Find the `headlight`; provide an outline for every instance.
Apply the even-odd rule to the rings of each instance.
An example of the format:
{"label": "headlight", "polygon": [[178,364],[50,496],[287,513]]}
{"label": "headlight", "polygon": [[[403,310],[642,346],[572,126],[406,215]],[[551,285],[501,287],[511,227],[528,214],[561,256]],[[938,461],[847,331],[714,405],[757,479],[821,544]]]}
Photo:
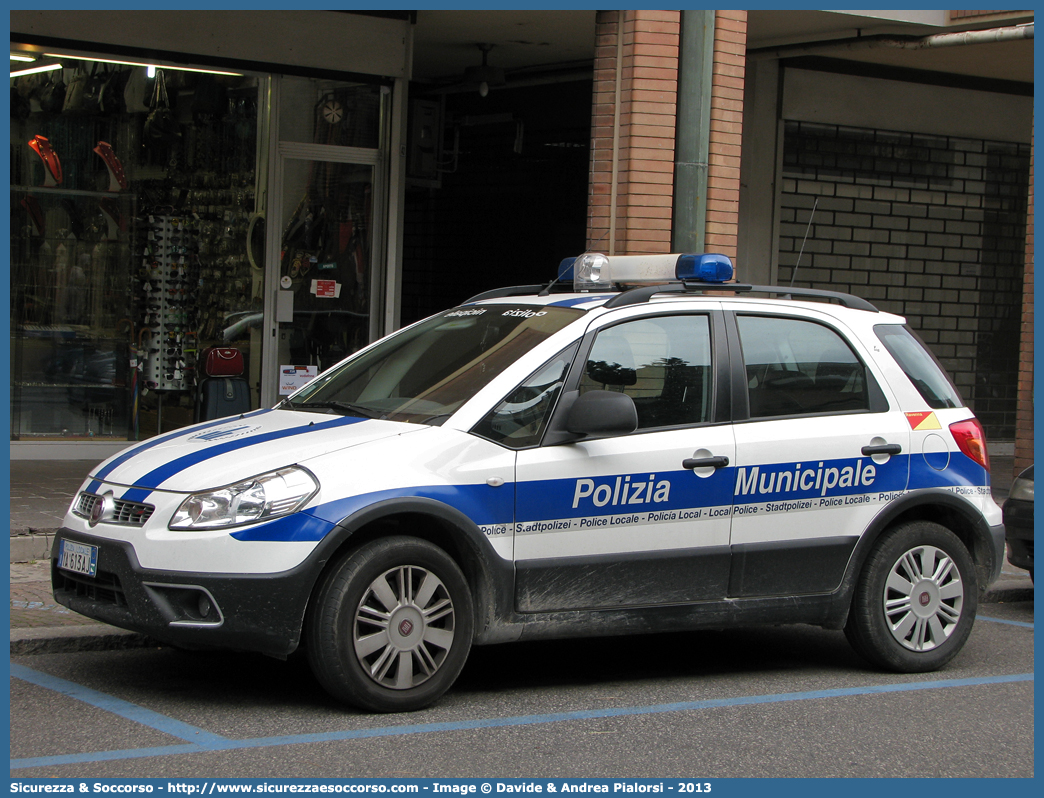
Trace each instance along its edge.
{"label": "headlight", "polygon": [[1026,478],[1021,475],[1014,480],[1009,493],[1009,498],[1024,501],[1030,502],[1034,501],[1034,483],[1032,477]]}
{"label": "headlight", "polygon": [[290,467],[251,478],[236,484],[190,495],[181,505],[175,513],[169,525],[171,530],[199,530],[238,526],[267,520],[295,512],[305,505],[319,489],[318,481],[306,470],[298,467]]}

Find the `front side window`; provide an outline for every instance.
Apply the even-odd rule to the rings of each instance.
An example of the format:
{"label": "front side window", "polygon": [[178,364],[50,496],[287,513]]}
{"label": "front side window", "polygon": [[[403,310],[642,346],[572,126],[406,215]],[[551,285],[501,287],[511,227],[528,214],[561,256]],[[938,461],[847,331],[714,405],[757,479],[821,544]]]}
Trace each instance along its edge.
{"label": "front side window", "polygon": [[511,448],[520,448],[537,445],[552,411],[578,347],[574,344],[551,359],[520,385],[490,412],[473,430],[478,435]]}
{"label": "front side window", "polygon": [[750,414],[751,418],[863,411],[870,409],[866,369],[845,340],[836,332],[825,325],[802,319],[747,315],[739,315],[737,319],[746,371]]}
{"label": "front side window", "polygon": [[527,352],[584,314],[582,310],[567,308],[502,305],[459,308],[439,314],[398,335],[389,338],[324,375],[285,402],[290,409],[333,411],[399,421],[439,424]]}
{"label": "front side window", "polygon": [[706,423],[711,419],[711,342],[709,317],[705,315],[677,315],[637,319],[609,327],[599,332],[589,355],[579,385],[580,394],[592,390],[620,391],[631,396],[635,403],[639,429]]}

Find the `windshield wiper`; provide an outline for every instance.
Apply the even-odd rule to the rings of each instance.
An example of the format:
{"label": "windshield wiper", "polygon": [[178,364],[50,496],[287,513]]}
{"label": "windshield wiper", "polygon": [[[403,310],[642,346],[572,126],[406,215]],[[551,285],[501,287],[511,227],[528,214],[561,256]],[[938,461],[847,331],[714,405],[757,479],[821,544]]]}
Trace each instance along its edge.
{"label": "windshield wiper", "polygon": [[433,415],[421,420],[420,423],[435,426],[440,426],[454,413],[444,413],[442,414]]}
{"label": "windshield wiper", "polygon": [[360,415],[366,418],[377,419],[383,415],[371,409],[358,405],[346,402],[338,401],[323,401],[319,402],[306,402],[290,405],[294,409],[328,409],[340,411],[349,415]]}

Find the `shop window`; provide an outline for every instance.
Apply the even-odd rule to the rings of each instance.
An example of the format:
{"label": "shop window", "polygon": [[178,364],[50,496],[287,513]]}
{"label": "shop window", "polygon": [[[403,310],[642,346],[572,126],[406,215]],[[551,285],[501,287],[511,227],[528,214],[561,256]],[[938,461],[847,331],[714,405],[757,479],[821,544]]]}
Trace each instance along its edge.
{"label": "shop window", "polygon": [[202,351],[211,346],[235,347],[242,351],[254,408],[257,404],[263,312],[263,239],[250,225],[255,216],[259,77],[159,69],[153,76],[145,67],[108,64],[63,55],[60,70],[11,78],[11,437],[16,440],[108,438],[137,441],[193,422]]}

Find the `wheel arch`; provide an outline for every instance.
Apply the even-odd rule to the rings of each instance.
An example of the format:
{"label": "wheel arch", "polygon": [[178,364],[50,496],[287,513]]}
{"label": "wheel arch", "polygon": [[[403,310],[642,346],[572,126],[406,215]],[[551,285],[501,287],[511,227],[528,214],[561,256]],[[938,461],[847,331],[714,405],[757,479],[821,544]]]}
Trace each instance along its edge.
{"label": "wheel arch", "polygon": [[883,534],[897,525],[910,521],[924,520],[938,523],[953,532],[966,547],[975,565],[980,594],[984,591],[991,581],[996,563],[996,556],[991,531],[980,510],[961,497],[944,490],[914,490],[888,505],[867,527],[854,548],[841,585],[840,594],[843,600],[844,617],[840,620],[842,625],[846,621],[853,591],[867,559],[874,546]]}
{"label": "wheel arch", "polygon": [[405,535],[425,540],[444,550],[460,567],[467,581],[473,599],[475,622],[475,642],[498,642],[502,639],[513,639],[518,633],[504,637],[504,620],[512,606],[513,564],[498,557],[486,540],[486,536],[471,519],[459,510],[439,501],[422,497],[403,497],[380,501],[362,508],[339,522],[324,540],[324,550],[309,592],[306,613],[310,610],[327,572],[337,563],[368,542],[392,535]]}

